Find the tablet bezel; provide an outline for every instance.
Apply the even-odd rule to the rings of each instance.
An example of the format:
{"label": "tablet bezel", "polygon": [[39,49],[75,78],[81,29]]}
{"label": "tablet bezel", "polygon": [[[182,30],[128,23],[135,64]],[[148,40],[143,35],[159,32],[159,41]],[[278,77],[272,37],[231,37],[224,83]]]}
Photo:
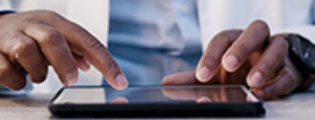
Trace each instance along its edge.
{"label": "tablet bezel", "polygon": [[[205,103],[201,103],[195,104],[191,103],[179,104],[158,103],[124,104],[54,104],[54,100],[66,89],[76,89],[81,88],[85,89],[92,88],[105,87],[109,86],[82,86],[64,87],[58,91],[51,101],[48,107],[50,111],[54,116],[65,117],[69,117],[73,116],[80,117],[78,116],[101,117],[122,118],[137,117],[186,117],[261,117],[265,115],[265,110],[263,106],[263,102],[255,97],[245,86],[241,85],[206,85],[208,87],[241,87],[248,97],[255,101],[245,102],[231,102],[223,103],[225,102]],[[176,85],[174,86],[129,86],[131,87],[182,87],[180,86]],[[184,87],[205,87],[205,85],[188,85],[183,86]]]}

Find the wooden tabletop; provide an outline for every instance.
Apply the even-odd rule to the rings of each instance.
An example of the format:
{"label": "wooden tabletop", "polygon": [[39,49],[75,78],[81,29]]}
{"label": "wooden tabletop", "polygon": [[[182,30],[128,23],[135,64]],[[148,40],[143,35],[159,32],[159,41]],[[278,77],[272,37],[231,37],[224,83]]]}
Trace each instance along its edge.
{"label": "wooden tabletop", "polygon": [[[27,96],[8,97],[4,96],[0,96],[0,119],[2,120],[6,119],[11,120],[19,119],[28,120],[39,120],[54,119],[58,119],[53,117],[52,117],[47,108],[49,102],[53,95],[54,94],[31,94]],[[249,118],[252,119],[267,119],[273,120],[288,119],[305,120],[309,119],[310,120],[315,120],[315,91],[308,91],[310,92],[298,93],[294,94],[285,98],[277,99],[279,100],[265,101],[264,105],[266,109],[266,116],[262,118]],[[214,119],[213,117],[208,119]],[[241,119],[240,117],[236,119]]]}

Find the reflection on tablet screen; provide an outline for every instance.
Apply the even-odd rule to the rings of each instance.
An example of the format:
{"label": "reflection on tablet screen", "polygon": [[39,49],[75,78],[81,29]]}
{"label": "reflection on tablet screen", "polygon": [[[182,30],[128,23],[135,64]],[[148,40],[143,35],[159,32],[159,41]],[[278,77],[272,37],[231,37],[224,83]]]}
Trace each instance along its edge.
{"label": "reflection on tablet screen", "polygon": [[[188,103],[193,103],[216,102],[243,102],[248,101],[248,94],[243,87],[237,86],[222,86],[218,87],[208,86],[165,86],[163,87],[128,87],[127,89],[119,91],[114,89],[110,87],[90,87],[84,88],[82,87],[65,89],[59,96],[59,97],[55,99],[54,104],[93,104],[116,103],[169,103],[175,104]],[[250,101],[256,101],[255,99]]]}

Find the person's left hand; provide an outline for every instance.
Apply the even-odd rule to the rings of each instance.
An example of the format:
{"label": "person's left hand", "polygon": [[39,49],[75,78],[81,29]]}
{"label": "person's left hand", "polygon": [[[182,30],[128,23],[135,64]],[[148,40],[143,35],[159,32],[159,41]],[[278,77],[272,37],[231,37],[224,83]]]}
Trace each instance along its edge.
{"label": "person's left hand", "polygon": [[196,70],[173,74],[166,76],[162,82],[163,85],[176,84],[197,84],[201,83],[214,84],[247,84],[252,90],[256,97],[263,99],[270,99],[278,96],[290,94],[293,91],[301,84],[302,77],[288,57],[288,44],[284,39],[284,37],[289,34],[285,34],[270,36],[268,25],[264,22],[260,20],[256,20],[249,25],[247,29],[243,30],[230,30],[224,31],[218,34],[212,39],[200,60],[196,69]]}

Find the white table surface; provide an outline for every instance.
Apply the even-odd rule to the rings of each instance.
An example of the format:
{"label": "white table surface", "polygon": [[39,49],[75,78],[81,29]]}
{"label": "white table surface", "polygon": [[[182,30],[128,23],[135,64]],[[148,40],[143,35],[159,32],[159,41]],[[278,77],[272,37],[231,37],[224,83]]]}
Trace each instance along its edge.
{"label": "white table surface", "polygon": [[[7,119],[10,120],[18,119],[29,120],[36,120],[57,119],[52,117],[47,108],[49,102],[53,94],[37,94],[35,93],[28,96],[10,97],[5,97],[1,96],[0,101],[0,119],[3,120]],[[315,120],[315,91],[311,91],[309,92],[301,93],[297,93],[292,95],[288,97],[277,100],[267,101],[264,104],[267,112],[265,117],[261,118],[246,118],[249,119],[256,119],[279,120],[287,119],[304,120]],[[244,118],[222,118],[225,119],[246,119]],[[214,118],[201,118],[204,119],[216,119]],[[182,119],[181,117],[177,119]],[[188,118],[191,119],[193,118]]]}
{"label": "white table surface", "polygon": [[[50,73],[46,82],[39,85],[35,85],[35,88],[31,94],[27,96],[12,97],[8,97],[0,96],[0,120],[38,120],[57,119],[52,117],[47,108],[50,100],[53,96],[56,91],[62,86],[53,72]],[[264,102],[264,106],[266,110],[266,115],[262,118],[245,118],[248,119],[255,119],[262,120],[260,119],[273,120],[315,120],[315,84],[312,90],[308,92],[301,93],[297,93],[281,99],[269,101]],[[98,85],[101,81],[99,73],[92,69],[92,71],[85,73],[81,73],[80,80],[77,85]],[[225,119],[246,119],[244,118],[220,118],[220,120]],[[201,118],[204,119],[218,119],[216,118]],[[176,118],[179,119],[184,119],[182,118]]]}

